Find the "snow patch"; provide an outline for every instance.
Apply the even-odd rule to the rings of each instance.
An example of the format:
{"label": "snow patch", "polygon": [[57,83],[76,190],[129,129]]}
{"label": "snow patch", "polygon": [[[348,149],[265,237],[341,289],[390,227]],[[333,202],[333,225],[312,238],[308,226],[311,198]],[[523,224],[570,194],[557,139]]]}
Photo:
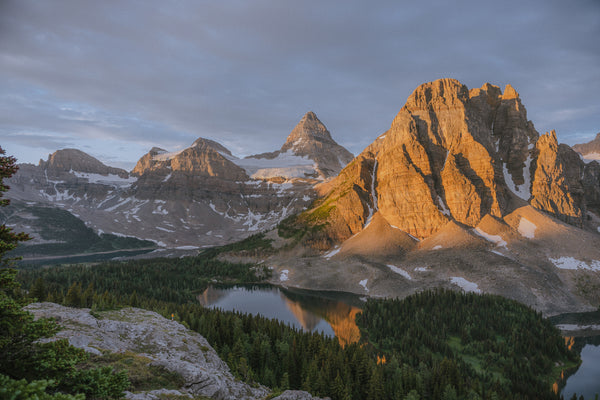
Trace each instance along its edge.
{"label": "snow patch", "polygon": [[592,153],[590,153],[582,155],[583,160],[585,163],[589,163],[592,161],[597,160],[595,161],[600,161],[600,153],[594,152]]}
{"label": "snow patch", "polygon": [[342,248],[338,246],[336,247],[327,253],[323,255],[323,257],[329,259],[337,254],[341,249]]}
{"label": "snow patch", "polygon": [[127,198],[123,200],[124,199],[120,198],[119,199],[120,202],[113,206],[106,209],[104,210],[107,211],[113,211],[132,200],[132,198]]}
{"label": "snow patch", "polygon": [[156,229],[167,232],[172,233],[173,233],[176,231],[168,229],[161,227],[157,226]]}
{"label": "snow patch", "polygon": [[[405,232],[408,236],[415,240],[415,241],[420,242],[420,241],[421,240],[407,232]],[[399,229],[398,227],[397,229]]]}
{"label": "snow patch", "polygon": [[359,285],[363,287],[365,291],[369,292],[369,288],[368,290],[367,285],[368,279],[364,279],[359,282]]}
{"label": "snow patch", "polygon": [[163,183],[168,181],[171,178],[172,174],[173,173],[169,173],[162,181]]}
{"label": "snow patch", "polygon": [[186,246],[180,246],[175,248],[175,249],[180,250],[196,250],[200,248],[198,246],[194,246],[188,245]]}
{"label": "snow patch", "polygon": [[87,179],[89,183],[102,184],[112,186],[118,188],[125,188],[130,186],[137,181],[137,177],[131,176],[127,178],[123,178],[117,175],[110,174],[104,175],[93,173],[80,172],[71,170],[70,172],[79,178],[83,178]]}
{"label": "snow patch", "polygon": [[367,206],[369,210],[369,214],[364,225],[363,229],[365,229],[371,222],[374,212],[378,210],[377,200],[377,195],[375,191],[375,185],[376,173],[378,162],[375,160],[371,177],[371,196],[373,208],[368,203]]}
{"label": "snow patch", "polygon": [[449,210],[441,197],[441,196],[438,195],[437,197],[439,208],[443,215],[450,216],[451,216],[451,214]]}
{"label": "snow patch", "polygon": [[286,269],[281,271],[280,277],[279,279],[281,282],[288,281],[289,277],[289,270]]}
{"label": "snow patch", "polygon": [[387,265],[387,267],[391,269],[394,272],[402,276],[408,280],[412,280],[412,278],[406,271],[401,268],[397,267],[393,265]]}
{"label": "snow patch", "polygon": [[162,152],[152,157],[152,160],[157,161],[161,161],[161,162],[170,160],[172,159],[185,150],[186,149],[183,149],[178,151],[172,152]]}
{"label": "snow patch", "polygon": [[307,157],[299,156],[288,150],[283,153],[279,153],[274,159],[260,158],[247,158],[232,160],[236,165],[244,169],[249,176],[254,179],[263,179],[280,176],[287,178],[303,178],[308,175],[312,175],[316,173],[316,166],[315,162]]}
{"label": "snow patch", "polygon": [[583,261],[578,260],[572,257],[561,257],[556,259],[550,258],[549,259],[556,267],[560,269],[571,270],[578,270],[576,269],[588,270],[597,272],[600,271],[600,261],[594,260],[591,263],[591,265]]}
{"label": "snow patch", "polygon": [[537,227],[535,224],[523,217],[522,216],[518,227],[518,231],[522,236],[530,239],[534,239],[535,237],[535,229],[536,231]]}
{"label": "snow patch", "polygon": [[503,257],[510,258],[500,252],[496,250],[488,250],[491,252],[495,254],[499,255]]}
{"label": "snow patch", "polygon": [[528,201],[531,196],[530,187],[531,187],[530,176],[531,155],[528,155],[523,170],[524,183],[518,186],[514,184],[512,177],[507,168],[506,163],[503,164],[503,172],[505,181],[509,189],[516,195],[526,201]]}
{"label": "snow patch", "polygon": [[478,227],[474,229],[473,230],[474,233],[490,242],[494,243],[498,246],[506,247],[507,243],[502,238],[500,235],[492,235],[485,232]]}
{"label": "snow patch", "polygon": [[414,271],[422,272],[426,272],[430,270],[426,267],[418,267],[414,269],[416,270]]}
{"label": "snow patch", "polygon": [[460,287],[466,292],[482,293],[481,292],[481,291],[476,283],[472,282],[469,281],[464,278],[460,277],[453,277],[450,279],[451,283],[452,283]]}
{"label": "snow patch", "polygon": [[433,247],[432,250],[438,250],[443,248],[443,246],[439,245],[437,245]]}

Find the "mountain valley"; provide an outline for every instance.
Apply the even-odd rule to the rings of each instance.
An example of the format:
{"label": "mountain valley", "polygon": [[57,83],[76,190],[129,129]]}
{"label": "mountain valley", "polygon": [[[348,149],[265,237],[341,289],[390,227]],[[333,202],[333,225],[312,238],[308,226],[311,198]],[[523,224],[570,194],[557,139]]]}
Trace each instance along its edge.
{"label": "mountain valley", "polygon": [[[513,298],[548,314],[595,309],[600,303],[600,213],[600,163],[586,162],[570,147],[559,143],[555,132],[538,135],[515,89],[508,85],[503,91],[490,83],[471,90],[456,80],[443,79],[418,86],[393,120],[391,127],[355,158],[338,144],[313,112],[306,113],[279,150],[239,159],[222,145],[201,137],[188,148],[175,152],[153,147],[130,172],[110,167],[75,149],[59,150],[37,166],[25,163],[11,180],[8,195],[14,202],[3,217],[8,225],[41,237],[30,245],[30,255],[57,238],[44,238],[34,222],[33,207],[54,207],[70,212],[98,235],[126,236],[134,248],[153,243],[155,250],[144,257],[195,254],[199,249],[227,244],[261,232],[272,242],[273,250],[253,253],[229,251],[220,255],[221,259],[259,263],[280,273],[271,282],[308,289],[341,290],[368,296],[404,296],[426,288],[443,287],[498,294]],[[27,258],[28,246],[22,245],[22,252]]]}

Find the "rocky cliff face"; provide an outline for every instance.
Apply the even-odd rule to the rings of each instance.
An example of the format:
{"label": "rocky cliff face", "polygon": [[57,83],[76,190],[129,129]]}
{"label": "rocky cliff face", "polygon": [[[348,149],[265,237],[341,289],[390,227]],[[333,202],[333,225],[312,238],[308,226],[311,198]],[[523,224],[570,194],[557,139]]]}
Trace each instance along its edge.
{"label": "rocky cliff face", "polygon": [[442,79],[418,86],[394,119],[389,130],[378,138],[342,171],[331,186],[331,190],[315,209],[307,211],[303,216],[306,221],[318,220],[319,224],[327,223],[326,234],[335,241],[342,241],[364,229],[375,210],[391,225],[417,238],[430,236],[452,221],[474,228],[487,214],[500,218],[530,200],[532,205],[580,227],[585,210],[582,181],[583,164],[569,147],[557,144],[555,133],[539,137],[527,115],[517,92],[508,84],[504,91],[490,84],[471,90],[456,80]]}
{"label": "rocky cliff face", "polygon": [[[186,328],[178,322],[169,320],[156,313],[136,308],[126,308],[116,311],[108,311],[91,314],[89,309],[75,309],[51,303],[34,303],[25,308],[37,318],[55,318],[63,328],[55,337],[68,339],[70,344],[93,354],[100,355],[104,352],[115,353],[132,352],[148,359],[148,363],[154,366],[160,366],[181,376],[184,382],[183,387],[175,391],[158,390],[151,392],[134,393],[126,392],[126,399],[158,399],[165,395],[185,397],[200,396],[216,399],[264,399],[271,391],[263,386],[252,387],[234,378],[228,367],[220,358],[203,336]],[[318,400],[305,392],[283,392],[279,399]]]}
{"label": "rocky cliff face", "polygon": [[537,158],[534,167],[534,177],[532,187],[532,196],[530,202],[534,207],[547,212],[570,224],[581,227],[583,223],[583,217],[586,207],[584,199],[584,189],[582,179],[584,172],[584,165],[580,160],[578,155],[569,147],[565,145],[559,145],[554,131],[540,137],[536,144]]}

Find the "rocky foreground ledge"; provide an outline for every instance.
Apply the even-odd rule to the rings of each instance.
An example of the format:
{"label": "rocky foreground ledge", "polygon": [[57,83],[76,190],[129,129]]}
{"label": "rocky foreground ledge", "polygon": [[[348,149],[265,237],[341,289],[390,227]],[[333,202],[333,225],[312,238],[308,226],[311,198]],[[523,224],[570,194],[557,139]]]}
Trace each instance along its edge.
{"label": "rocky foreground ledge", "polygon": [[[224,363],[203,336],[188,329],[178,322],[169,320],[154,312],[136,308],[124,308],[120,310],[90,313],[90,309],[71,308],[52,303],[32,303],[25,308],[37,318],[54,318],[63,328],[53,339],[68,339],[70,344],[93,354],[133,352],[149,359],[151,365],[160,366],[181,376],[185,382],[179,390],[158,390],[136,393],[126,392],[127,399],[158,399],[166,396],[183,396],[191,398],[201,396],[217,399],[263,399],[270,394],[270,389],[260,386],[255,388],[234,378],[225,362]],[[317,400],[308,393],[299,391],[287,391],[274,399],[283,400]]]}

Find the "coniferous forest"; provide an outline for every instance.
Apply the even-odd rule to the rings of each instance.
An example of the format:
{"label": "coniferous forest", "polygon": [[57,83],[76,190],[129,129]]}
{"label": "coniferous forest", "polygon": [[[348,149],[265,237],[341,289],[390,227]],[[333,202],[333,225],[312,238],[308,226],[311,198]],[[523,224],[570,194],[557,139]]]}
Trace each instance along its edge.
{"label": "coniferous forest", "polygon": [[[178,320],[204,336],[239,378],[253,384],[263,384],[276,390],[302,389],[318,396],[340,399],[551,399],[560,397],[550,390],[561,369],[577,365],[579,356],[567,349],[558,331],[537,312],[519,303],[496,296],[469,294],[447,291],[425,291],[400,300],[369,300],[357,320],[361,333],[361,342],[342,347],[336,339],[315,333],[307,333],[263,317],[203,308],[195,298],[212,282],[237,283],[259,282],[269,277],[269,270],[257,266],[222,262],[216,256],[223,250],[250,250],[267,246],[268,242],[260,235],[226,248],[209,250],[195,257],[130,261],[36,269],[22,268],[18,275],[6,253],[29,238],[1,225],[0,233],[0,398],[21,399],[46,399],[121,398],[125,389],[135,389],[128,369],[116,370],[111,366],[95,366],[86,353],[71,346],[64,340],[42,344],[37,340],[52,336],[59,328],[56,323],[42,319],[37,321],[21,307],[32,301],[52,301],[75,307],[89,307],[94,311],[132,306],[153,310],[165,315],[175,314]],[[0,149],[0,195],[8,188],[1,181],[16,171],[14,157],[3,157]]]}
{"label": "coniferous forest", "polygon": [[154,310],[166,316],[174,313],[181,322],[204,336],[239,378],[251,383],[259,383],[278,390],[299,389],[334,399],[431,399],[558,398],[551,389],[562,368],[578,364],[578,354],[568,351],[557,329],[539,313],[517,302],[497,296],[470,294],[448,291],[426,291],[401,300],[369,300],[357,320],[361,333],[361,343],[341,346],[336,339],[297,330],[277,321],[255,316],[203,308],[194,297],[214,281],[234,283],[256,282],[268,276],[269,271],[249,265],[229,264],[220,261],[211,253],[197,257],[103,263],[92,266],[79,265],[21,271],[19,278],[32,296],[72,306],[101,310],[129,305]]}

